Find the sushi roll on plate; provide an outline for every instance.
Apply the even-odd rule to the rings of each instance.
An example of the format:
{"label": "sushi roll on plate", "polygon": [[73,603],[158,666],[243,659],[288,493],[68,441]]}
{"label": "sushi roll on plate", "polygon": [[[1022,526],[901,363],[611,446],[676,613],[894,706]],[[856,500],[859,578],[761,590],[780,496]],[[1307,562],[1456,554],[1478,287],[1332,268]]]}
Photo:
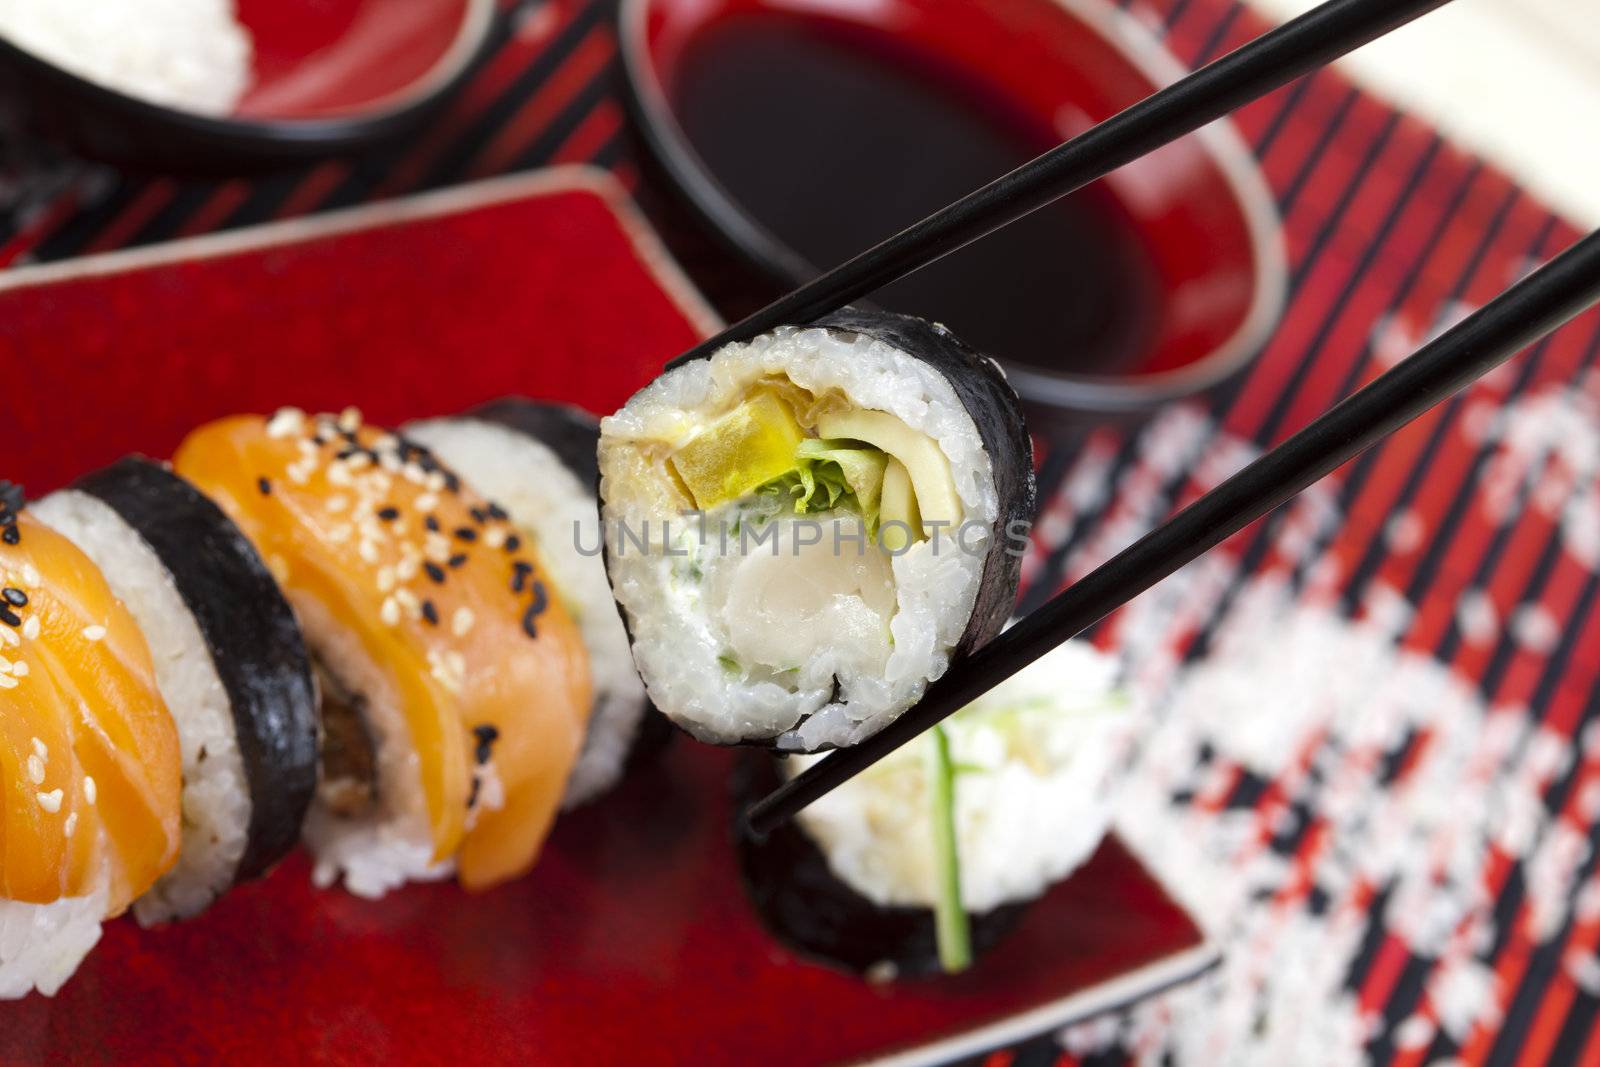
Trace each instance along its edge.
{"label": "sushi roll on plate", "polygon": [[740,866],[748,894],[769,932],[800,954],[875,979],[909,978],[962,970],[1014,928],[1028,905],[1093,855],[1110,823],[1120,763],[1135,719],[1116,683],[1118,661],[1085,642],[1069,642],[923,736],[820,799],[763,841],[743,832],[742,810],[821,756],[746,756],[736,777]]}
{"label": "sushi roll on plate", "polygon": [[589,656],[594,703],[585,744],[566,787],[564,807],[574,807],[597,797],[619,781],[631,754],[653,747],[662,736],[645,715],[648,703],[601,560],[597,497],[599,424],[581,408],[508,397],[455,417],[430,420],[403,427],[404,436],[429,450],[508,515],[520,533],[550,564],[554,578],[552,589],[579,625]]}
{"label": "sushi roll on plate", "polygon": [[183,754],[183,837],[177,865],[134,905],[134,915],[144,924],[194,916],[235,883],[262,875],[295,846],[316,782],[317,746],[314,692],[309,661],[293,614],[262,561],[237,527],[211,502],[163,465],[130,457],[34,504],[31,513],[89,555],[140,627],[153,653],[157,684],[176,723]]}
{"label": "sushi roll on plate", "polygon": [[213,499],[253,542],[297,613],[321,688],[321,775],[304,831],[321,885],[339,879],[354,893],[376,897],[408,880],[457,875],[466,889],[487,889],[530,868],[554,818],[584,737],[591,702],[589,664],[576,626],[554,593],[545,564],[508,521],[423,447],[363,422],[357,410],[315,417],[288,408],[269,418],[241,415],[194,430],[178,449],[173,469]]}
{"label": "sushi roll on plate", "polygon": [[179,853],[181,762],[178,732],[163,700],[151,652],[132,614],[121,604],[93,561],[66,538],[21,509],[19,495],[0,482],[0,794],[0,999],[56,992],[99,939],[102,920],[122,913],[171,868]]}
{"label": "sushi roll on plate", "polygon": [[856,744],[898,717],[952,661],[996,635],[1013,608],[1023,543],[1035,502],[1031,446],[1016,397],[993,362],[974,353],[941,327],[904,316],[847,310],[809,327],[786,327],[669,370],[603,422],[599,458],[607,568],[651,699],[671,720],[703,741],[811,752]]}

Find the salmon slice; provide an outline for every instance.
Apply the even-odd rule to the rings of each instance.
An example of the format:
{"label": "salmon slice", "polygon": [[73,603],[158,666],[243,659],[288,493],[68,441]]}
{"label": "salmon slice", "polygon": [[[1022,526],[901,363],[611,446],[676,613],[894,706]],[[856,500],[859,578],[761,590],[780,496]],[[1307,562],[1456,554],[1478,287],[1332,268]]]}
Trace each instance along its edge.
{"label": "salmon slice", "polygon": [[39,905],[89,894],[103,885],[108,893],[108,914],[119,914],[175,863],[180,839],[181,759],[176,728],[157,687],[154,668],[142,633],[92,562],[73,543],[22,513],[14,526],[16,543],[0,543],[0,775],[4,801],[0,829],[0,897]]}
{"label": "salmon slice", "polygon": [[[304,622],[313,645],[324,621],[337,630],[339,649],[313,648],[327,666],[343,655],[362,656],[389,701],[402,710],[417,766],[435,862],[455,858],[460,881],[471,890],[485,888],[521,874],[532,865],[547,834],[584,737],[591,698],[587,657],[576,625],[552,593],[543,564],[517,536],[501,510],[478,496],[422,449],[380,429],[362,425],[356,412],[312,418],[290,408],[271,418],[236,416],[197,429],[181,446],[174,461],[176,471],[214,499],[256,545]],[[339,764],[361,763],[344,751],[350,730],[335,727],[325,686],[324,776],[330,771],[330,747],[339,748]],[[338,693],[338,705],[360,704],[361,694]]]}

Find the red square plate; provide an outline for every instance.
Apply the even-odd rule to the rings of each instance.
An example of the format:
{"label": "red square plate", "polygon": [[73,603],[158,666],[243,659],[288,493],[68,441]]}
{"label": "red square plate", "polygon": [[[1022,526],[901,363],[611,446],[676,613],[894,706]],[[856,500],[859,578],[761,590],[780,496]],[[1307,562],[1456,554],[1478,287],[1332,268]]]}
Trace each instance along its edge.
{"label": "red square plate", "polygon": [[[301,856],[187,924],[148,932],[119,920],[60,996],[0,1005],[0,1064],[548,1063],[712,1064],[934,1063],[996,1047],[1129,1001],[1206,969],[1216,956],[1194,922],[1115,839],[1029,913],[1023,927],[965,977],[878,988],[793,958],[764,934],[742,897],[729,841],[728,753],[682,742],[613,796],[562,821],[535,872],[516,884],[473,898],[449,884],[412,886],[375,903],[312,888]],[[0,381],[5,382],[5,475],[42,492],[132,449],[163,456],[200,420],[290,403],[332,410],[354,401],[383,423],[442,413],[513,391],[566,400],[611,410],[716,321],[608,175],[572,169],[508,179],[302,221],[0,275]]]}

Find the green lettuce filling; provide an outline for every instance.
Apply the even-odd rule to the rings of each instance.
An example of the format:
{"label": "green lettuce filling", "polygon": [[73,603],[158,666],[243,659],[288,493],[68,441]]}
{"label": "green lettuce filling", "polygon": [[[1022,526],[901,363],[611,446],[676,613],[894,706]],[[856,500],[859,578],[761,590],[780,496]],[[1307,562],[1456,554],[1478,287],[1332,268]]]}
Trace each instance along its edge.
{"label": "green lettuce filling", "polygon": [[797,515],[841,509],[850,510],[862,516],[870,534],[875,534],[879,517],[879,504],[888,455],[880,450],[856,441],[812,438],[800,442],[795,451],[795,468],[763,485],[760,492],[792,497]]}

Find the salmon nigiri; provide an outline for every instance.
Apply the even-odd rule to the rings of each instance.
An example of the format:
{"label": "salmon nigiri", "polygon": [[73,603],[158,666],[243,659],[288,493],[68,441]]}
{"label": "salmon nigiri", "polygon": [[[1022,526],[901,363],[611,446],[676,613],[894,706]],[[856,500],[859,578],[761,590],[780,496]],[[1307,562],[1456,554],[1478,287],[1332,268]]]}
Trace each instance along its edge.
{"label": "salmon nigiri", "polygon": [[20,511],[17,493],[0,495],[0,847],[0,997],[19,997],[34,989],[53,994],[97,941],[102,919],[120,914],[174,863],[180,840],[180,752],[176,729],[158,689],[151,656],[141,631],[91,560],[68,540]]}
{"label": "salmon nigiri", "polygon": [[376,896],[409,879],[438,877],[454,868],[467,889],[488,888],[530,868],[552,823],[584,736],[591,699],[588,662],[577,627],[554,595],[541,559],[520,539],[500,508],[475,494],[424,449],[362,422],[358,412],[312,417],[288,408],[269,419],[247,415],[214,422],[191,433],[174,458],[175,471],[212,497],[256,545],[299,615],[323,690],[321,778],[306,830],[321,883],[341,877],[352,892]]}

